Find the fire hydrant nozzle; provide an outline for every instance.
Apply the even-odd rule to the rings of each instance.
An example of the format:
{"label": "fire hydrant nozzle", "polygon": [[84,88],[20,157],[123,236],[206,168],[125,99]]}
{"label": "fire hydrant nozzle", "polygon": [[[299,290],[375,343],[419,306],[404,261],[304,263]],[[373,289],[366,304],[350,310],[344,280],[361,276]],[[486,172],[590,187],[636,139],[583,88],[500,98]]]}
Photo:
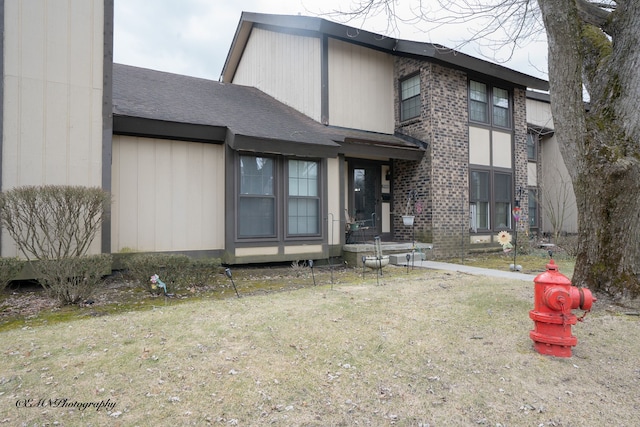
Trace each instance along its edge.
{"label": "fire hydrant nozzle", "polygon": [[574,325],[585,316],[579,319],[571,311],[579,308],[588,312],[596,300],[588,289],[572,286],[570,280],[559,272],[555,263],[552,258],[547,266],[547,271],[537,276],[534,280],[535,285],[534,300],[534,309],[529,312],[529,316],[534,322],[534,329],[530,332],[530,336],[534,343],[535,350],[540,353],[562,357],[571,357],[571,347],[577,345],[577,338],[571,334],[571,325]]}

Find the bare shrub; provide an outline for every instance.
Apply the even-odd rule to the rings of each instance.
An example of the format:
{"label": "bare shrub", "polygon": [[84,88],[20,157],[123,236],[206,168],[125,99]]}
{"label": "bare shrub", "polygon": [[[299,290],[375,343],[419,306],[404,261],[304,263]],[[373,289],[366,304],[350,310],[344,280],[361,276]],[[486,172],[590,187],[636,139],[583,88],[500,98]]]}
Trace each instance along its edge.
{"label": "bare shrub", "polygon": [[89,249],[99,230],[111,196],[102,189],[78,186],[51,186],[29,186],[19,187],[0,193],[0,214],[1,224],[14,241],[18,250],[30,261],[36,277],[48,294],[64,303],[77,303],[91,295],[102,276],[110,272],[112,258],[108,255],[86,256]]}
{"label": "bare shrub", "polygon": [[99,229],[103,219],[105,208],[110,201],[110,195],[102,189],[78,186],[23,186],[0,193],[0,217],[2,224],[16,244],[19,251],[29,260],[36,259],[41,260],[62,259],[85,256]]}
{"label": "bare shrub", "polygon": [[111,255],[106,254],[72,257],[60,259],[44,259],[37,262],[37,279],[49,296],[65,304],[73,304],[85,301],[96,291],[103,276],[111,273]]}
{"label": "bare shrub", "polygon": [[24,262],[16,258],[0,258],[0,291],[2,291],[9,283],[12,280],[18,275],[24,266]]}
{"label": "bare shrub", "polygon": [[577,234],[568,234],[566,235],[562,235],[558,240],[557,245],[567,253],[570,257],[576,257],[578,253],[578,248],[579,238]]}

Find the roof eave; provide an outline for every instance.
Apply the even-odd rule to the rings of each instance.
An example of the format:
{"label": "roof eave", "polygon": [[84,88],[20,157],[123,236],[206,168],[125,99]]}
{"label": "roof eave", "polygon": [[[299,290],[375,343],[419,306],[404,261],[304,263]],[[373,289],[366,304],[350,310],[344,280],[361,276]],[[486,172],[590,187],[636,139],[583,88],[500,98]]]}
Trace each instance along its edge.
{"label": "roof eave", "polygon": [[395,55],[410,55],[432,60],[462,69],[495,77],[522,87],[548,91],[549,86],[547,81],[510,69],[506,67],[431,43],[403,40],[397,39],[355,28],[316,17],[285,15],[276,15],[257,13],[243,12],[239,23],[221,75],[221,82],[232,82],[236,70],[254,24],[260,24],[322,34],[339,39]]}

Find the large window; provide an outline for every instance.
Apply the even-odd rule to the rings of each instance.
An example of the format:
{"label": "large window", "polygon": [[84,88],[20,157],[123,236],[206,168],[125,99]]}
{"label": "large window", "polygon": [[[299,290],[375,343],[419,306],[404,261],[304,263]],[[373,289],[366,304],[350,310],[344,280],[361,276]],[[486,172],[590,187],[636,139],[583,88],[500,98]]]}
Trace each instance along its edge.
{"label": "large window", "polygon": [[469,83],[469,121],[478,122],[500,127],[511,127],[511,113],[509,91],[503,88],[493,87],[481,82],[471,80]]}
{"label": "large window", "polygon": [[318,162],[298,160],[288,160],[288,235],[319,234],[319,211],[320,201],[319,197]]}
{"label": "large window", "polygon": [[416,75],[403,80],[400,82],[401,96],[400,120],[403,121],[420,116],[421,103],[420,98],[420,75]]}
{"label": "large window", "polygon": [[285,229],[288,236],[320,235],[320,163],[316,161],[295,159],[280,157],[271,157],[248,155],[240,155],[238,207],[238,237],[243,238],[256,238],[275,237]]}
{"label": "large window", "polygon": [[239,237],[259,237],[274,236],[276,232],[275,219],[274,164],[274,159],[266,157],[246,156],[240,156],[240,187],[238,221]]}
{"label": "large window", "polygon": [[512,216],[512,175],[507,172],[498,172],[487,170],[472,170],[470,173],[470,227],[473,232],[491,230],[498,231],[512,228],[512,224],[511,220]]}

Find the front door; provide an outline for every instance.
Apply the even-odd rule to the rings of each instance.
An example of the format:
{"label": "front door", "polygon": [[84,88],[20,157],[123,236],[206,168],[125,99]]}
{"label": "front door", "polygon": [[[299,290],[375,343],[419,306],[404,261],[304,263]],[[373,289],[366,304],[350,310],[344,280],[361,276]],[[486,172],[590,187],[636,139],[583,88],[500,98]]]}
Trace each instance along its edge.
{"label": "front door", "polygon": [[366,240],[372,240],[374,236],[381,235],[383,231],[382,226],[386,222],[382,216],[383,212],[382,205],[383,183],[386,182],[384,176],[382,176],[383,171],[388,170],[388,166],[382,164],[377,162],[371,162],[353,161],[350,166],[350,172],[351,178],[349,208],[350,215],[365,229],[360,232]]}

